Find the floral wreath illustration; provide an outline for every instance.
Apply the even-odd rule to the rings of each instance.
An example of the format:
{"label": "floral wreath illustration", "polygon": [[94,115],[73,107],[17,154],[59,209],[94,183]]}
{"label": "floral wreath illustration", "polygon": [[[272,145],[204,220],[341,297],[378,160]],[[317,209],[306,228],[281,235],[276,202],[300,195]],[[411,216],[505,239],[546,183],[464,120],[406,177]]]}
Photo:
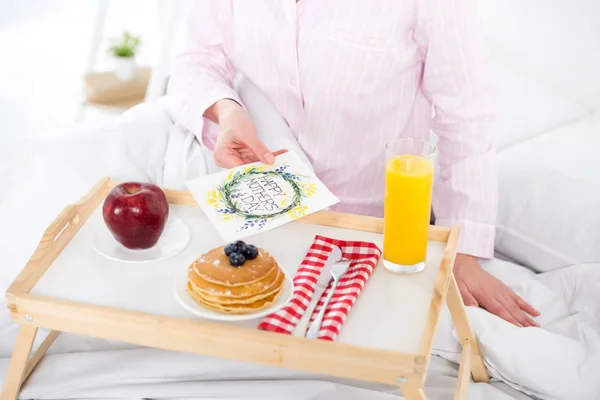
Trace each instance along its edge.
{"label": "floral wreath illustration", "polygon": [[[284,164],[272,170],[267,166],[257,166],[249,167],[242,171],[232,171],[226,179],[224,184],[218,186],[207,194],[209,204],[214,207],[216,212],[222,215],[223,220],[229,220],[237,216],[241,217],[244,222],[240,228],[240,231],[256,227],[257,231],[264,227],[268,219],[275,219],[287,215],[293,219],[305,216],[308,207],[303,204],[303,199],[311,197],[316,193],[317,189],[316,185],[305,181],[305,176],[288,172],[289,164]],[[273,213],[267,215],[247,213],[240,205],[238,199],[241,195],[236,191],[242,183],[257,176],[269,176],[282,179],[289,185],[293,192],[291,201],[287,206]]]}

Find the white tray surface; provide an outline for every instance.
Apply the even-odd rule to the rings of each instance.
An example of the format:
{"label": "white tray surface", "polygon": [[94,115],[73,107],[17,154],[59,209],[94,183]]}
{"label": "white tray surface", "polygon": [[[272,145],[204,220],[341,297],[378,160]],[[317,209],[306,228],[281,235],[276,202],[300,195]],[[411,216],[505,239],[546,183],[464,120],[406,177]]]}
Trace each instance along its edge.
{"label": "white tray surface", "polygon": [[[172,258],[157,262],[134,264],[121,263],[106,258],[93,249],[91,243],[94,232],[104,224],[98,207],[31,291],[35,295],[168,316],[202,320],[183,309],[173,296],[173,281],[176,271],[188,268],[192,261],[203,253],[224,243],[199,207],[171,205],[171,212],[178,216],[191,228],[191,240],[187,248]],[[338,341],[367,347],[385,349],[416,354],[421,339],[445,243],[430,242],[425,270],[415,275],[397,275],[387,272],[380,261],[346,320]],[[293,276],[317,234],[338,239],[372,241],[382,248],[382,235],[373,233],[294,222],[249,238],[246,241],[268,250],[283,268]],[[260,320],[231,323],[255,329]]]}

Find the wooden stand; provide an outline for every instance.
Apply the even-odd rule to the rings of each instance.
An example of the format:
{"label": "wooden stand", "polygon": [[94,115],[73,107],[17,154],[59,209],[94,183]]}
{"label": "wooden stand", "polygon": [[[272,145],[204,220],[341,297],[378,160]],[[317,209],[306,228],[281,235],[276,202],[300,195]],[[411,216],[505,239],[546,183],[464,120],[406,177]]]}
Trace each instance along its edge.
{"label": "wooden stand", "polygon": [[[150,314],[40,296],[31,294],[32,289],[102,201],[114,185],[108,177],[99,182],[80,202],[66,207],[45,232],[36,251],[6,293],[7,304],[14,321],[21,325],[1,394],[0,400],[16,399],[21,387],[61,331],[158,348],[246,361],[354,379],[370,381],[400,386],[405,397],[410,400],[425,399],[423,389],[441,309],[446,302],[463,345],[456,399],[466,399],[468,384],[471,374],[476,382],[489,382],[489,376],[470,325],[458,287],[452,273],[459,233],[458,227],[448,228],[430,226],[429,240],[447,242],[434,287],[425,325],[418,352],[414,354],[362,347],[343,343],[314,340],[205,321]],[[330,212],[319,212],[303,218],[300,222],[324,226],[378,233],[382,233],[383,223],[382,219]],[[164,190],[172,204],[198,206],[192,196],[186,192]],[[38,327],[52,330],[37,351],[29,357]]]}
{"label": "wooden stand", "polygon": [[86,104],[123,109],[127,109],[144,102],[152,70],[148,67],[137,67],[135,75],[133,79],[129,81],[120,81],[113,72],[92,72],[85,74],[84,79],[86,98]]}

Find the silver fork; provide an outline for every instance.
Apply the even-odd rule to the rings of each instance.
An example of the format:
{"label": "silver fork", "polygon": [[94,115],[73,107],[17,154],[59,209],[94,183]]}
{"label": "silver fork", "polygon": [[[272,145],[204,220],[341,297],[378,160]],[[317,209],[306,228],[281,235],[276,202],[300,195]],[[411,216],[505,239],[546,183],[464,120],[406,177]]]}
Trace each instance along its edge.
{"label": "silver fork", "polygon": [[320,311],[314,320],[306,334],[306,338],[314,339],[318,338],[319,333],[322,323],[325,311],[335,291],[340,280],[350,267],[351,260],[342,260],[333,265],[331,273],[333,281],[333,283],[329,293]]}

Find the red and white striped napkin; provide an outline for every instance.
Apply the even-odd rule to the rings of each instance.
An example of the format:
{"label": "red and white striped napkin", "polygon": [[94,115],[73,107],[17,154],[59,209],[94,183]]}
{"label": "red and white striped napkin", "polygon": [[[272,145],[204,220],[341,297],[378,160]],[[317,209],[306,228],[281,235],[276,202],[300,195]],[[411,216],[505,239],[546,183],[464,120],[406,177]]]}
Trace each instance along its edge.
{"label": "red and white striped napkin", "polygon": [[[258,328],[263,330],[281,333],[290,334],[301,319],[304,312],[310,303],[320,273],[332,249],[332,245],[336,245],[342,250],[343,258],[353,260],[348,270],[341,280],[326,310],[319,335],[319,339],[335,341],[348,314],[378,262],[382,252],[375,244],[367,242],[337,240],[317,235],[299,268],[294,279],[294,294],[288,305],[277,312],[269,315],[259,324]],[[321,309],[325,299],[331,289],[331,284],[319,300],[311,318],[311,322]]]}

